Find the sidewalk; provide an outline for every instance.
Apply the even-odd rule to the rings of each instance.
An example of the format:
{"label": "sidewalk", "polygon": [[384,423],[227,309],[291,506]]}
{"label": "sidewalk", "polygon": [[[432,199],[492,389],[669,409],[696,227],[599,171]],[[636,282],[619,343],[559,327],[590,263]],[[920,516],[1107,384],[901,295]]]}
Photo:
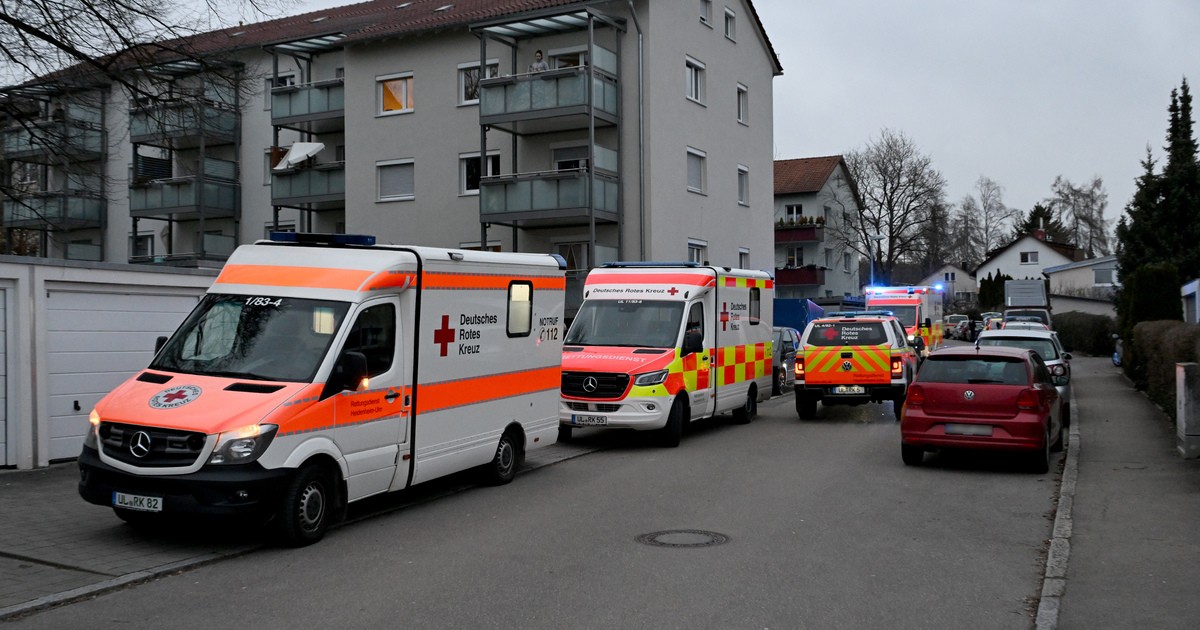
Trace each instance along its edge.
{"label": "sidewalk", "polygon": [[[1167,418],[1128,382],[1107,358],[1077,357],[1072,363],[1075,379],[1074,420],[1036,627],[1040,629],[1192,628],[1200,617],[1200,461],[1181,460],[1175,450],[1175,433]],[[83,502],[74,491],[78,469],[71,463],[35,471],[0,471],[0,620],[193,566],[253,550],[257,544],[177,532],[153,536],[134,530],[103,509]],[[525,465],[532,469],[590,452],[569,443],[536,452]]]}

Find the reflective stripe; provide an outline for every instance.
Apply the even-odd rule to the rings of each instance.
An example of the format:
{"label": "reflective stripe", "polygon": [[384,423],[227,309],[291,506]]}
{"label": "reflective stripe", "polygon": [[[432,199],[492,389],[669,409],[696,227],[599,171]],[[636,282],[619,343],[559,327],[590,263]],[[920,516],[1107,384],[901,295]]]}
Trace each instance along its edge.
{"label": "reflective stripe", "polygon": [[725,276],[723,278],[723,287],[750,288],[773,288],[774,281],[770,279],[752,278]]}
{"label": "reflective stripe", "polygon": [[532,283],[534,289],[565,290],[565,277],[559,276],[517,276],[507,274],[455,273],[430,272],[425,274],[423,287],[427,289],[501,289],[506,290],[514,282],[526,281]]}
{"label": "reflective stripe", "polygon": [[324,267],[305,267],[258,265],[235,265],[225,266],[213,284],[232,284],[348,290],[359,290],[365,281],[376,272],[365,270],[328,268]]}
{"label": "reflective stripe", "polygon": [[636,285],[643,284],[676,284],[702,286],[715,286],[715,277],[701,273],[674,273],[670,272],[658,273],[598,273],[594,271],[588,274],[585,286],[604,284]]}
{"label": "reflective stripe", "polygon": [[417,385],[415,405],[418,413],[426,413],[549,390],[558,391],[561,386],[561,366],[556,366]]}
{"label": "reflective stripe", "polygon": [[755,344],[735,346],[727,346],[717,349],[717,386],[719,387],[766,376],[771,373],[772,354],[769,341]]}
{"label": "reflective stripe", "polygon": [[[807,347],[804,354],[805,382],[817,384],[865,384],[890,382],[890,348],[886,345],[878,346],[849,346]],[[847,361],[851,364],[850,371],[842,369],[842,364]],[[842,353],[850,353],[850,358],[844,358]]]}

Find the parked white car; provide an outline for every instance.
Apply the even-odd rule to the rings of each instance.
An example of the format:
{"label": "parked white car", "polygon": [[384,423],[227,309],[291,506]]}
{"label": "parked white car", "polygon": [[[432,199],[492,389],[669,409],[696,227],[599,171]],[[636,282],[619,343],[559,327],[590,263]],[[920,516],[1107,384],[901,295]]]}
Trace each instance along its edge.
{"label": "parked white car", "polygon": [[1063,416],[1064,426],[1068,426],[1070,421],[1070,406],[1072,390],[1070,361],[1073,357],[1062,345],[1056,332],[1044,329],[1040,330],[1011,328],[1006,328],[998,330],[985,330],[980,333],[977,342],[981,346],[1007,346],[1032,349],[1040,355],[1050,371],[1063,403]]}

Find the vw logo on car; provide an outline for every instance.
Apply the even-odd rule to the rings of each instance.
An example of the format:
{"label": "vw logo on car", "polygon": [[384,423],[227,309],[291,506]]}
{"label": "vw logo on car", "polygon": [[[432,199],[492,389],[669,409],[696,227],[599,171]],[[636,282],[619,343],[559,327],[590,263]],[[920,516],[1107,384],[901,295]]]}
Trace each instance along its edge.
{"label": "vw logo on car", "polygon": [[975,392],[972,390],[968,390],[964,391],[963,395],[966,400],[973,400],[975,396]]}

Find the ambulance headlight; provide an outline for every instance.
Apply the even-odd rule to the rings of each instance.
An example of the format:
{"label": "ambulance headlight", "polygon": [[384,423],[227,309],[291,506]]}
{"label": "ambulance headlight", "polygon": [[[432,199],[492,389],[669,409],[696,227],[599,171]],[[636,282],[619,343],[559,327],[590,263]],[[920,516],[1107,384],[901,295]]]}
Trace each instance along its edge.
{"label": "ambulance headlight", "polygon": [[98,443],[96,435],[101,419],[97,411],[94,408],[89,415],[89,424],[84,441],[84,446],[90,448],[98,450]]}
{"label": "ambulance headlight", "polygon": [[256,424],[221,433],[218,437],[216,446],[207,463],[216,465],[233,464],[242,464],[252,462],[264,452],[272,440],[278,427],[270,424]]}
{"label": "ambulance headlight", "polygon": [[668,375],[668,370],[663,369],[658,371],[642,374],[635,377],[634,385],[639,386],[648,386],[657,385],[665,382]]}

